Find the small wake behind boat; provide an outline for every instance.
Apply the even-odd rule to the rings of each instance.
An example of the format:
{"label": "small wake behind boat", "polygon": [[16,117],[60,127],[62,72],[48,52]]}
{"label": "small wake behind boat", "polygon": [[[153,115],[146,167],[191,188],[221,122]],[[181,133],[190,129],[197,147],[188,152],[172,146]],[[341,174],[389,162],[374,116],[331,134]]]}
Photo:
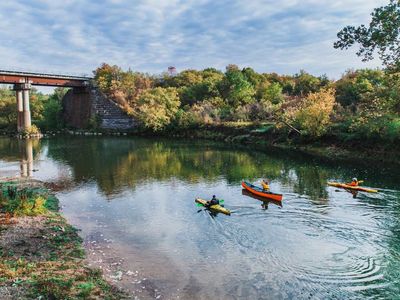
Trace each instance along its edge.
{"label": "small wake behind boat", "polygon": [[278,194],[267,191],[248,182],[244,181],[242,181],[242,187],[248,191],[258,196],[269,199],[277,201],[282,201],[283,196],[281,195],[283,194]]}
{"label": "small wake behind boat", "polygon": [[207,204],[207,200],[201,199],[202,198],[197,198],[196,197],[195,202],[200,204],[209,209],[217,212],[222,213],[226,215],[230,215],[231,214],[230,210],[227,209],[218,204],[216,205],[212,205],[208,207],[206,206]]}
{"label": "small wake behind boat", "polygon": [[334,182],[328,182],[327,184],[330,186],[346,189],[351,190],[366,192],[373,193],[378,193],[378,190],[374,189],[367,188],[359,186],[352,186],[347,184]]}

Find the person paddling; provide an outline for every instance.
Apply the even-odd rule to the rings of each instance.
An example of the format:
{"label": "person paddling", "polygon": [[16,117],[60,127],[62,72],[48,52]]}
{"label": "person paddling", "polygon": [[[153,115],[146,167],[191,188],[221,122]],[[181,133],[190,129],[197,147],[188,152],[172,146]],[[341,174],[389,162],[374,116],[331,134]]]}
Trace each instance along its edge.
{"label": "person paddling", "polygon": [[261,184],[263,188],[264,189],[262,190],[269,191],[270,187],[269,186],[269,182],[265,179],[263,180],[262,180]]}
{"label": "person paddling", "polygon": [[358,186],[359,184],[359,180],[358,182],[357,178],[353,178],[351,182],[352,183],[350,183],[347,185],[354,186]]}
{"label": "person paddling", "polygon": [[213,195],[211,200],[207,201],[206,206],[209,207],[213,205],[219,205],[220,202],[219,201],[216,197],[217,196]]}

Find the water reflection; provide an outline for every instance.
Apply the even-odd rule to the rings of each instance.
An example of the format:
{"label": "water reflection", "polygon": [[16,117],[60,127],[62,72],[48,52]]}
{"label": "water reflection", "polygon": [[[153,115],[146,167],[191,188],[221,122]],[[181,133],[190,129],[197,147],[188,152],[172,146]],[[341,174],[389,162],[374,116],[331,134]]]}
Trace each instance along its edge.
{"label": "water reflection", "polygon": [[33,174],[33,142],[35,142],[31,139],[29,139],[24,141],[23,145],[25,149],[24,150],[26,151],[22,151],[22,157],[20,166],[21,172],[21,176],[22,178],[31,177]]}
{"label": "water reflection", "polygon": [[[260,152],[249,152],[199,143],[194,145],[177,142],[144,140],[138,139],[114,139],[75,139],[68,141],[66,146],[64,140],[53,140],[49,142],[48,156],[58,161],[63,161],[72,168],[74,180],[79,183],[94,180],[105,194],[112,194],[126,186],[135,187],[152,180],[163,181],[173,178],[182,180],[189,184],[204,182],[212,183],[222,177],[226,180],[228,184],[236,185],[243,179],[256,180],[264,176],[271,179],[273,188],[274,180],[278,180],[285,189],[289,189],[299,194],[304,194],[315,200],[322,202],[327,200],[327,190],[326,183],[328,179],[334,178],[345,181],[352,175],[339,176],[345,173],[336,166],[330,167],[321,165],[298,155],[296,159],[287,159],[285,153],[277,154],[265,160]],[[376,174],[368,174],[369,178]],[[394,179],[392,175],[389,179]]]}
{"label": "water reflection", "polygon": [[[70,182],[68,189],[58,194],[68,219],[80,228],[88,244],[94,237],[107,239],[115,257],[124,257],[127,270],[140,269],[165,298],[216,299],[255,299],[259,298],[294,299],[394,298],[400,294],[400,230],[400,192],[398,188],[399,172],[386,167],[378,168],[346,164],[332,164],[294,153],[250,151],[213,143],[124,138],[59,138],[21,147],[14,141],[0,141],[0,160],[19,163],[21,157],[27,162],[32,148],[33,165],[40,170],[33,173],[33,177],[57,182],[61,179]],[[255,182],[263,178],[269,178],[271,191],[284,194],[283,204],[265,201],[243,191],[240,184],[243,179]],[[381,187],[382,192],[375,195],[359,193],[355,199],[347,191],[325,186],[327,181],[345,181],[354,176],[364,179],[371,187]],[[231,217],[213,216],[206,212],[199,212],[192,200],[197,197],[207,198],[214,194],[225,200],[225,207],[232,211]]]}
{"label": "water reflection", "polygon": [[29,178],[33,176],[33,172],[37,170],[34,169],[34,162],[35,158],[39,155],[41,149],[40,140],[36,139],[28,139],[24,140],[16,139],[8,139],[2,138],[0,141],[0,159],[10,164],[10,168],[6,175],[13,177],[17,175],[17,169],[14,161],[19,161],[19,170],[18,175],[22,178]]}
{"label": "water reflection", "polygon": [[268,200],[262,197],[255,195],[251,193],[245,189],[242,189],[242,195],[258,200],[262,202],[261,205],[262,209],[267,210],[270,203],[277,206],[282,207],[283,207],[283,205],[281,201]]}
{"label": "water reflection", "polygon": [[[46,152],[46,156],[71,168],[72,176],[76,183],[95,181],[104,193],[110,195],[117,193],[127,186],[134,188],[147,182],[155,180],[160,182],[175,178],[184,181],[188,184],[196,184],[200,182],[212,183],[222,178],[230,185],[237,185],[243,179],[254,181],[264,177],[270,178],[272,182],[271,190],[274,190],[274,181],[279,182],[282,189],[302,195],[306,195],[320,204],[328,200],[328,190],[326,184],[328,180],[333,178],[339,181],[346,181],[350,177],[354,176],[350,168],[344,170],[338,165],[322,164],[314,160],[298,154],[289,158],[287,153],[271,153],[266,160],[261,152],[253,152],[238,150],[210,143],[192,143],[174,142],[159,140],[108,138],[69,138],[39,141],[33,140],[0,139],[0,159],[8,161],[21,160],[21,176],[27,177],[32,176],[33,162],[39,155],[42,148]],[[399,173],[391,170],[379,170],[382,175],[374,169],[363,168],[353,171],[358,174],[362,172],[366,181],[371,185],[378,185],[389,188],[397,187],[397,182],[400,178]],[[391,176],[385,176],[386,171]]]}

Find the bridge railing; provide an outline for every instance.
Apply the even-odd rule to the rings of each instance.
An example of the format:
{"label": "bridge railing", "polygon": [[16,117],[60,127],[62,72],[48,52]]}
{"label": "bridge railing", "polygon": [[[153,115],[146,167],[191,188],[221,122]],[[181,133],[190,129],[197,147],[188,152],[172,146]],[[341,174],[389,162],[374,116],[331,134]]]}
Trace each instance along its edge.
{"label": "bridge railing", "polygon": [[18,68],[8,68],[0,67],[0,72],[3,73],[20,75],[24,75],[24,74],[32,76],[46,77],[59,77],[70,78],[85,79],[89,79],[87,80],[93,79],[93,75],[92,74],[84,73],[60,72],[48,71],[42,71],[34,70],[27,68],[22,69]]}

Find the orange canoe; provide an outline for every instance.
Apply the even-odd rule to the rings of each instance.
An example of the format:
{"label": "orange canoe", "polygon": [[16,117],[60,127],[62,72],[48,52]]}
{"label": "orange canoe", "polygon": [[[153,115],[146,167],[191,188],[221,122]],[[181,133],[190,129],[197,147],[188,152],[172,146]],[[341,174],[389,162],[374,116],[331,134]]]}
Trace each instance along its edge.
{"label": "orange canoe", "polygon": [[252,184],[244,181],[242,181],[242,187],[253,194],[254,194],[261,197],[277,201],[282,201],[282,194],[278,194],[263,190],[263,189]]}

